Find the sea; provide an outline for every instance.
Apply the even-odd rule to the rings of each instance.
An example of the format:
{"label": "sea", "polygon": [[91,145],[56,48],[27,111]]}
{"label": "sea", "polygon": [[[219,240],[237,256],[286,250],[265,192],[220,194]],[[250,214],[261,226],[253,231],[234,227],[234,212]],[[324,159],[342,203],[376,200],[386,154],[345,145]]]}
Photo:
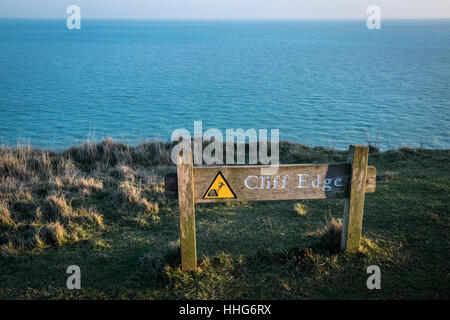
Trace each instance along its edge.
{"label": "sea", "polygon": [[185,129],[193,133],[194,121],[202,121],[203,130],[216,128],[225,134],[226,129],[256,129],[279,130],[280,139],[307,145],[347,149],[349,144],[359,143],[375,145],[384,150],[405,146],[438,149],[450,149],[450,20],[382,20],[381,29],[369,30],[364,20],[82,20],[80,30],[69,30],[64,19],[56,20],[0,19],[0,145],[28,144],[36,148],[60,150],[87,140],[99,140],[108,137],[134,145],[147,141],[169,141],[175,129]]}

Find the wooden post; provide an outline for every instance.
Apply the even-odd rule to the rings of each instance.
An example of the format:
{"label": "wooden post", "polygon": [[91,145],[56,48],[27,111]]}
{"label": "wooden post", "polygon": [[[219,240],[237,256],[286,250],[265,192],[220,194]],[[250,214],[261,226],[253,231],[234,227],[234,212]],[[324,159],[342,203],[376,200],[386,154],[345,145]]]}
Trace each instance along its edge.
{"label": "wooden post", "polygon": [[[197,270],[196,238],[195,217],[194,194],[193,165],[192,151],[191,151],[183,157],[181,152],[178,158],[177,169],[178,194],[180,217],[180,233],[181,251],[182,271]],[[184,162],[183,159],[189,160]]]}
{"label": "wooden post", "polygon": [[349,195],[348,199],[345,199],[341,240],[341,249],[346,252],[353,253],[358,251],[360,242],[362,228],[362,224],[364,208],[365,193],[368,157],[368,147],[361,145],[351,145],[349,149],[349,161],[351,166],[349,191]]}

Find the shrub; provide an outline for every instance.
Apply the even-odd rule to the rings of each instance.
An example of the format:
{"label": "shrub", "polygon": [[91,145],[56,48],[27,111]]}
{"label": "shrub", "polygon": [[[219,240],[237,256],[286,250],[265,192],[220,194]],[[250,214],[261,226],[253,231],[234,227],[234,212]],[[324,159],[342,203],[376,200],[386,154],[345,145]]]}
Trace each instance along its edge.
{"label": "shrub", "polygon": [[336,253],[340,251],[341,238],[342,228],[342,220],[338,219],[332,218],[330,222],[326,225],[319,238],[319,247],[328,251],[332,253]]}
{"label": "shrub", "polygon": [[142,197],[142,189],[135,184],[129,181],[125,181],[119,184],[119,200],[125,204],[125,210],[130,210],[134,212],[142,213],[145,216],[156,216],[159,211],[159,204],[156,202],[152,202],[148,201],[145,197]]}
{"label": "shrub", "polygon": [[162,250],[155,255],[147,254],[139,258],[138,267],[140,276],[144,281],[148,281],[152,282],[161,280],[164,275],[164,270],[165,266],[169,266],[174,267],[178,266],[181,262],[181,251],[179,241],[172,241],[168,243],[167,247]]}
{"label": "shrub", "polygon": [[58,221],[47,224],[44,228],[40,229],[39,237],[43,239],[46,243],[59,246],[63,243],[67,235],[66,231],[62,225],[59,221]]}
{"label": "shrub", "polygon": [[97,192],[102,190],[103,188],[103,183],[100,181],[96,179],[92,178],[86,178],[82,177],[77,179],[73,182],[73,186],[80,192],[85,195],[89,195],[92,192]]}
{"label": "shrub", "polygon": [[26,201],[16,201],[12,206],[14,213],[13,215],[14,219],[20,222],[29,221],[34,221],[37,217],[37,207],[34,203]]}
{"label": "shrub", "polygon": [[50,195],[45,199],[44,204],[44,213],[45,217],[49,220],[55,221],[59,219],[69,220],[72,215],[72,209],[65,199],[64,195],[58,196],[60,195]]}
{"label": "shrub", "polygon": [[7,203],[4,203],[0,202],[0,226],[4,226],[6,227],[12,225],[13,222],[11,218],[10,212],[6,204]]}

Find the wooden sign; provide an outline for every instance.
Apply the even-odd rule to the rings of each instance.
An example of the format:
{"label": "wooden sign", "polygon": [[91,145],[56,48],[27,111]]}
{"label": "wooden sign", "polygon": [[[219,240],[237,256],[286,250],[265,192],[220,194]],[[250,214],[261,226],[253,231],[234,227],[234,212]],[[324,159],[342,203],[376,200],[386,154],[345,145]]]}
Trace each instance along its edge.
{"label": "wooden sign", "polygon": [[[368,157],[368,147],[359,145],[351,145],[350,149],[349,162],[340,164],[304,164],[280,165],[278,171],[275,175],[261,175],[261,169],[266,166],[194,166],[192,162],[186,164],[182,162],[183,157],[180,155],[177,167],[177,176],[169,175],[165,177],[166,189],[166,196],[171,197],[178,196],[180,212],[180,224],[182,260],[182,270],[195,270],[197,266],[195,221],[195,203],[203,203],[225,201],[252,201],[293,200],[339,198],[345,198],[341,245],[342,251],[353,252],[358,251],[360,242],[365,193],[375,192],[376,182],[376,167],[367,167]],[[188,159],[192,159],[192,155],[188,155]]]}

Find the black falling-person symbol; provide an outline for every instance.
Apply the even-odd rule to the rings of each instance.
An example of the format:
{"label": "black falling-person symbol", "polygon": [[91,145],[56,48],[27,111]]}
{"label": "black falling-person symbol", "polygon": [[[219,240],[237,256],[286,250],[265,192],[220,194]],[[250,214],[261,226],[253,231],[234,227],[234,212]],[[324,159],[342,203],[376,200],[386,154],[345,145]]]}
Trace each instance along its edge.
{"label": "black falling-person symbol", "polygon": [[213,197],[218,197],[218,193],[220,190],[224,185],[224,183],[223,182],[219,182],[219,185],[217,190],[215,189],[211,189],[208,195],[208,196]]}

